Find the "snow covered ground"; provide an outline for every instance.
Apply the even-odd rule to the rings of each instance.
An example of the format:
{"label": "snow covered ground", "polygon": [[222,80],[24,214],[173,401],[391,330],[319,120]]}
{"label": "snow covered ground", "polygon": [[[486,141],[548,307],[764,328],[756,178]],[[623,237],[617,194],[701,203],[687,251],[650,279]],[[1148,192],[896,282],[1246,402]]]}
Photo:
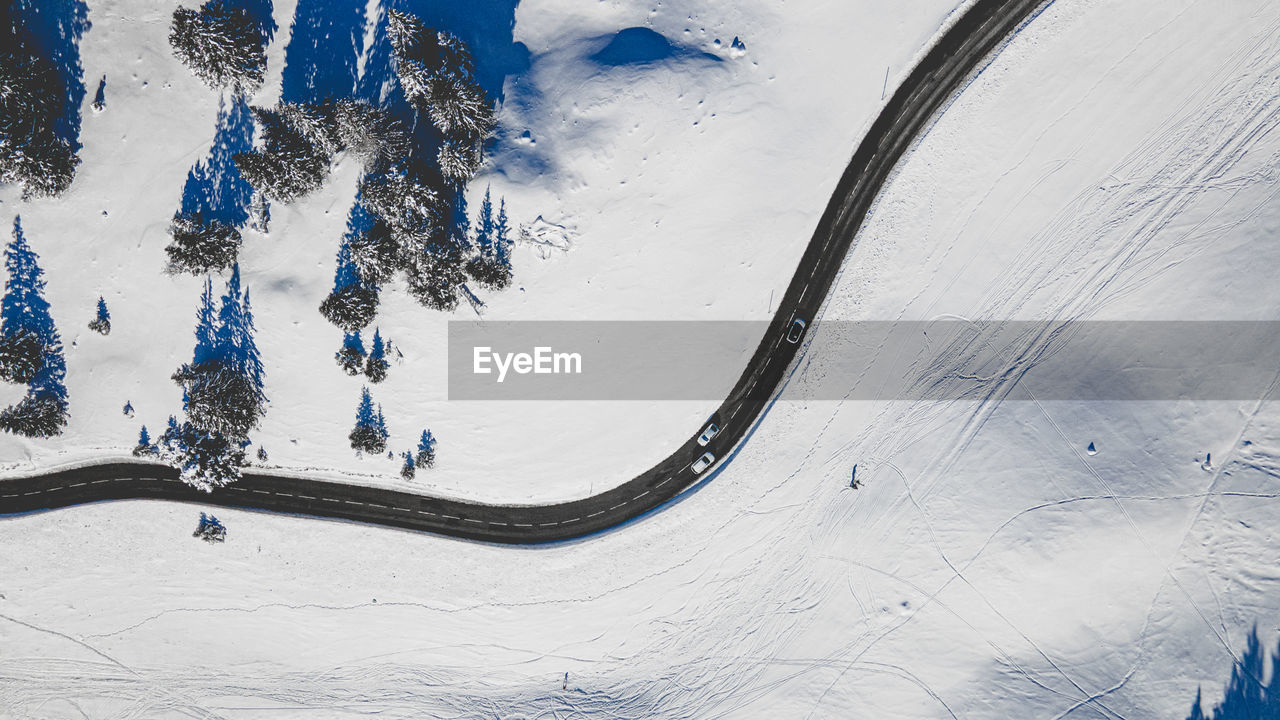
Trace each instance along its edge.
{"label": "snow covered ground", "polygon": [[[530,226],[531,243],[516,248],[514,288],[486,296],[485,318],[497,320],[762,320],[770,318],[855,143],[891,88],[952,14],[956,0],[913,0],[888,10],[866,3],[797,5],[700,3],[681,11],[620,2],[591,4],[530,0],[516,5],[514,39],[529,48],[529,70],[507,78],[494,155],[471,187],[473,209],[487,187],[506,199],[513,224]],[[0,436],[0,467],[9,474],[129,453],[143,423],[153,432],[181,408],[181,392],[168,377],[190,357],[200,279],[161,276],[168,227],[190,166],[207,154],[219,101],[169,53],[165,32],[173,3],[105,0],[91,4],[91,28],[81,44],[86,79],[108,74],[106,112],[85,114],[81,173],[66,198],[23,205],[5,195],[5,217],[20,211],[29,241],[43,259],[54,316],[68,346],[71,425],[60,439],[35,442]],[[439,439],[438,466],[414,485],[424,491],[496,502],[545,501],[580,497],[632,478],[693,435],[718,402],[447,403],[446,315],[423,310],[397,284],[384,293],[378,324],[404,356],[373,396],[385,409],[393,451],[411,450],[425,427]],[[255,441],[268,448],[272,467],[371,484],[401,485],[398,459],[357,458],[347,442],[364,378],[347,378],[332,358],[343,338],[316,310],[331,288],[335,256],[360,170],[354,160],[343,164],[323,191],[290,206],[274,206],[270,236],[248,232],[241,258],[244,281],[252,294],[270,404]],[[605,64],[593,59],[621,29],[646,26],[670,40],[672,57],[644,63]],[[268,52],[269,82],[253,101],[268,106],[277,97],[296,4],[275,2],[277,32]],[[112,309],[113,335],[103,339],[85,328],[100,293]],[[465,303],[452,317],[475,318]],[[120,414],[127,400],[136,411],[132,419]]]}
{"label": "snow covered ground", "polygon": [[[968,401],[929,403],[803,401],[804,387],[824,374],[821,329],[786,390],[737,456],[702,489],[651,517],[586,541],[534,548],[506,548],[299,518],[226,511],[227,544],[213,547],[192,539],[196,508],[141,502],[103,504],[0,521],[0,717],[350,717],[1111,718],[1184,717],[1199,685],[1212,705],[1255,624],[1265,646],[1275,645],[1280,593],[1273,528],[1280,519],[1280,419],[1275,402],[1043,402],[1053,379],[1029,370],[1017,386],[995,385]],[[1056,0],[977,77],[912,153],[880,201],[826,308],[826,319],[1274,319],[1280,309],[1276,286],[1280,137],[1280,8],[1264,0]],[[903,47],[865,56],[909,58],[947,10],[920,5],[909,31],[865,4],[790,3],[771,17],[760,4],[756,34],[735,29],[752,52],[787,37],[820,68],[859,73],[822,59],[852,45],[850,33]],[[902,364],[909,378],[942,384],[965,359],[964,348],[939,348],[940,364]],[[809,169],[809,195],[831,185],[840,163],[833,156]],[[575,251],[524,271],[555,274],[592,251],[585,235]],[[850,148],[857,127],[795,112],[794,119],[839,135]],[[510,299],[512,317],[541,302],[528,286]],[[751,312],[738,296],[716,318]],[[768,287],[757,258],[753,289]],[[855,462],[862,489],[846,488]]]}

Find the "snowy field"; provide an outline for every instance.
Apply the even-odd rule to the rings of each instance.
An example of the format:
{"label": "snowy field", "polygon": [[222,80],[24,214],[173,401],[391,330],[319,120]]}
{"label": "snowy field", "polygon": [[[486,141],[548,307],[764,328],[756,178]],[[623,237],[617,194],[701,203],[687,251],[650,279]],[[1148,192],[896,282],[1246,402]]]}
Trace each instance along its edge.
{"label": "snowy field", "polygon": [[[930,403],[800,401],[824,370],[821,330],[782,395],[737,456],[702,489],[651,517],[586,541],[534,548],[507,548],[300,518],[226,511],[227,543],[213,546],[191,539],[197,508],[144,502],[102,504],[0,521],[0,717],[419,718],[1185,718],[1199,686],[1212,706],[1255,627],[1264,647],[1275,647],[1280,601],[1274,530],[1280,520],[1280,417],[1275,402],[1042,402],[1052,380],[1028,370],[1016,386],[994,382],[971,400]],[[1057,0],[1002,50],[914,149],[880,200],[824,311],[825,319],[1276,319],[1279,309],[1280,225],[1280,6],[1265,0]],[[739,108],[738,129],[777,122],[796,146],[767,144],[789,160],[772,164],[741,148],[746,136],[726,131],[724,146],[654,126],[652,146],[697,148],[739,164],[723,178],[765,185],[774,236],[732,256],[746,265],[671,302],[685,316],[752,317],[783,282],[860,128],[874,111],[886,63],[893,81],[952,8],[923,3],[889,13],[870,3],[705,4],[727,30],[664,7],[631,16],[611,3],[574,11],[531,2],[519,8],[517,31],[537,57],[580,24],[588,35],[647,20],[670,35],[688,23],[745,39],[748,53],[709,97]],[[573,214],[582,241],[566,256],[516,267],[527,290],[492,299],[490,312],[542,317],[571,272],[584,281],[616,251],[584,230],[642,213],[601,180],[603,163],[578,142],[563,152],[563,194],[521,197],[496,177],[519,216]],[[966,349],[939,348],[936,364],[902,363],[909,380],[944,385]],[[668,197],[671,213],[718,226],[759,210],[740,198],[715,222],[693,205],[700,192]],[[660,291],[626,287],[619,268],[613,288],[638,318]],[[643,149],[623,143],[601,154],[619,175]],[[579,313],[592,296],[563,289],[562,307]],[[250,266],[271,267],[267,242],[252,242]],[[669,227],[644,239],[679,246],[683,235]],[[89,159],[74,194],[93,184]],[[52,261],[60,252],[51,241],[36,248]],[[854,463],[864,487],[847,489]],[[298,207],[280,225],[307,217]]]}
{"label": "snowy field", "polygon": [[[859,137],[892,87],[951,15],[957,0],[913,0],[886,11],[868,3],[782,7],[769,3],[699,3],[679,11],[626,2],[579,4],[528,0],[515,6],[513,42],[528,47],[529,68],[506,78],[493,155],[470,186],[473,211],[487,187],[506,200],[511,222],[552,246],[517,243],[512,288],[485,296],[484,318],[497,320],[768,320]],[[85,113],[81,169],[69,194],[56,200],[21,204],[12,190],[2,198],[6,222],[17,212],[49,278],[48,299],[67,348],[71,424],[57,440],[30,441],[0,435],[0,471],[12,475],[94,459],[127,456],[145,423],[154,435],[181,406],[181,390],[169,377],[191,354],[201,279],[163,276],[167,230],[191,166],[209,153],[219,100],[171,54],[164,34],[175,3],[102,0],[90,4],[91,28],[80,43],[87,82],[107,74],[106,111]],[[372,395],[385,409],[392,451],[409,450],[428,427],[439,441],[437,468],[417,475],[416,489],[495,503],[578,498],[633,478],[692,436],[717,404],[718,388],[699,402],[446,403],[446,322],[476,317],[465,303],[452,315],[422,309],[397,281],[386,290],[376,325],[401,353]],[[269,450],[269,467],[367,484],[401,486],[399,459],[358,458],[347,442],[364,377],[348,378],[333,360],[343,336],[316,311],[333,284],[334,260],[361,169],[353,158],[317,194],[288,206],[274,205],[269,236],[248,231],[240,257],[245,286],[251,290],[270,403],[254,442]],[[594,58],[621,29],[646,26],[670,40],[672,57],[651,62],[604,64]],[[278,31],[268,50],[268,82],[252,102],[270,106],[279,95],[296,6],[288,0],[273,4]],[[105,339],[86,329],[99,294],[111,307],[113,332]]]}

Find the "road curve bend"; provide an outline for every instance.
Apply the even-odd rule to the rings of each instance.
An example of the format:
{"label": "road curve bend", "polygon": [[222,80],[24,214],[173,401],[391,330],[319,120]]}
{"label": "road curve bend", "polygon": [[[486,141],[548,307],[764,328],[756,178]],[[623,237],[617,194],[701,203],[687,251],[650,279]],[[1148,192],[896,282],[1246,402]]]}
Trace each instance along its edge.
{"label": "road curve bend", "polygon": [[622,485],[585,499],[547,505],[505,506],[463,502],[398,491],[303,478],[246,472],[240,482],[207,494],[184,485],[173,468],[153,463],[107,462],[0,482],[0,515],[11,515],[110,500],[155,499],[346,520],[498,543],[529,544],[573,539],[615,527],[665,504],[715,470],[694,473],[690,465],[709,449],[723,462],[757,422],[784,381],[803,343],[787,342],[786,334],[796,316],[811,322],[824,301],[872,205],[897,163],[987,57],[1051,0],[976,0],[923,58],[889,100],[858,147],[835,190],[762,341],[727,399],[712,417],[722,430],[704,449],[694,436],[654,467]]}

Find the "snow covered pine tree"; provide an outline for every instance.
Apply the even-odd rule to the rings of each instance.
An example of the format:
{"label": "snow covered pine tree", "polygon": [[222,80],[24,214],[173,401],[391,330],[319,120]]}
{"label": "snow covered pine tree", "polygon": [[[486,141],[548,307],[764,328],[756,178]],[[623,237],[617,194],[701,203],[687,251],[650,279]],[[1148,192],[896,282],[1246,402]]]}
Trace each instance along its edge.
{"label": "snow covered pine tree", "polygon": [[64,383],[66,370],[62,344],[43,294],[45,283],[37,256],[26,243],[19,217],[14,218],[13,240],[4,249],[6,276],[4,297],[0,302],[0,376],[12,382],[26,383],[28,387],[26,398],[0,412],[0,429],[29,437],[48,437],[60,434],[67,423],[67,391]]}
{"label": "snow covered pine tree", "polygon": [[250,443],[248,435],[265,413],[263,365],[254,340],[254,326],[248,291],[241,294],[239,268],[234,266],[215,318],[211,282],[207,281],[197,316],[196,345],[192,361],[179,368],[172,378],[183,388],[186,419],[181,425],[171,418],[169,428],[161,438],[162,459],[179,469],[184,482],[207,491],[239,480],[241,466],[245,464],[244,448]]}
{"label": "snow covered pine tree", "polygon": [[229,87],[239,92],[251,93],[263,84],[266,65],[265,47],[275,27],[270,18],[270,4],[265,8],[266,18],[256,17],[248,9],[223,0],[209,0],[198,10],[180,7],[173,12],[169,41],[175,54],[199,79],[214,89]]}
{"label": "snow covered pine tree", "polygon": [[60,79],[63,75],[49,58],[37,49],[37,44],[21,37],[22,18],[5,17],[5,9],[0,9],[0,183],[22,183],[24,197],[44,197],[60,195],[71,183],[79,160],[77,156],[78,145],[59,135],[57,126],[64,109],[64,91]]}
{"label": "snow covered pine tree", "polygon": [[376,329],[370,352],[365,363],[364,372],[370,382],[376,384],[386,379],[389,363],[385,357],[385,346],[378,329]]}
{"label": "snow covered pine tree", "polygon": [[369,390],[366,386],[362,390],[361,399],[357,412],[356,424],[349,436],[351,447],[358,452],[369,454],[378,454],[385,451],[388,435],[380,406],[375,410]]}
{"label": "snow covered pine tree", "polygon": [[500,290],[509,286],[512,279],[512,272],[510,264],[510,241],[507,237],[508,231],[504,199],[496,220],[494,216],[489,189],[487,188],[476,219],[475,230],[475,241],[477,254],[468,261],[467,274],[482,287],[492,290]]}
{"label": "snow covered pine tree", "polygon": [[429,430],[423,430],[417,450],[416,464],[428,468],[434,467],[436,439]]}
{"label": "snow covered pine tree", "polygon": [[89,322],[88,326],[90,329],[103,335],[107,335],[111,332],[110,316],[104,298],[100,296],[97,304],[96,315],[94,319]]}
{"label": "snow covered pine tree", "polygon": [[362,371],[366,356],[362,340],[358,330],[354,332],[345,334],[343,345],[335,355],[335,359],[347,375],[352,376],[359,375]]}
{"label": "snow covered pine tree", "polygon": [[158,448],[153,443],[145,425],[140,430],[138,442],[132,452],[135,457],[140,457],[153,456],[159,453]]}

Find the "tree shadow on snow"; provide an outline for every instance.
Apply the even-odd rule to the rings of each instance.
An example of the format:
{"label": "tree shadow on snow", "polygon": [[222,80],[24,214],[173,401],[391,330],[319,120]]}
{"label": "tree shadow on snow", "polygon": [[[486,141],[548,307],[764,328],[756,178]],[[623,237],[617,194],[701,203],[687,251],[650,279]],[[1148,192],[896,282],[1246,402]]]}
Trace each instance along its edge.
{"label": "tree shadow on snow", "polygon": [[1276,671],[1280,663],[1280,646],[1268,656],[1261,646],[1255,625],[1248,638],[1246,649],[1239,661],[1234,662],[1231,676],[1225,688],[1223,699],[1211,709],[1204,709],[1199,689],[1186,720],[1280,720],[1280,672]]}
{"label": "tree shadow on snow", "polygon": [[242,227],[248,220],[253,191],[248,182],[243,178],[233,160],[235,154],[251,151],[254,127],[253,118],[247,103],[242,96],[237,96],[228,103],[224,99],[218,115],[216,133],[208,159],[197,163],[189,172],[184,186],[181,208],[183,214],[199,213],[206,221],[215,220],[237,228]]}
{"label": "tree shadow on snow", "polygon": [[0,32],[4,32],[3,44],[8,45],[2,49],[32,55],[52,63],[63,91],[63,108],[54,126],[56,134],[74,149],[81,147],[78,140],[81,126],[81,106],[86,93],[79,49],[80,39],[90,26],[87,6],[83,0],[0,0]]}

